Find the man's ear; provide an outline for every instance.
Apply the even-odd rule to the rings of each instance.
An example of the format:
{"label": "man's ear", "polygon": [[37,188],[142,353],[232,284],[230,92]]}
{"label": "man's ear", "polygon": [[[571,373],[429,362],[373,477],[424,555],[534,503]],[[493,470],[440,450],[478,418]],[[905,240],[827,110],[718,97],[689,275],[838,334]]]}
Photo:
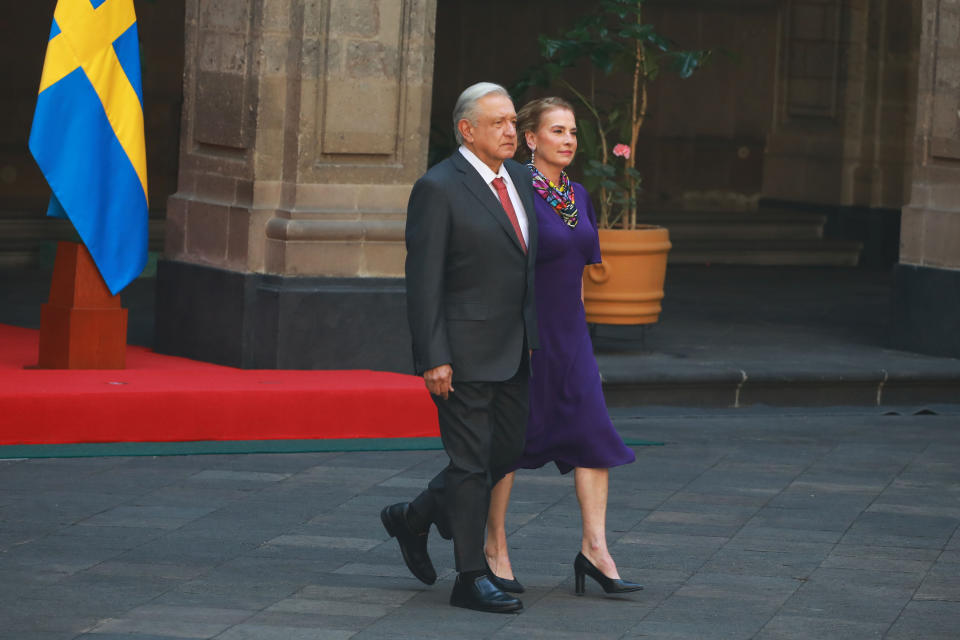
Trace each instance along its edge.
{"label": "man's ear", "polygon": [[462,118],[464,119],[459,120],[457,124],[458,131],[459,131],[464,141],[472,143],[474,140],[474,138],[472,130],[473,128],[470,122],[466,118]]}

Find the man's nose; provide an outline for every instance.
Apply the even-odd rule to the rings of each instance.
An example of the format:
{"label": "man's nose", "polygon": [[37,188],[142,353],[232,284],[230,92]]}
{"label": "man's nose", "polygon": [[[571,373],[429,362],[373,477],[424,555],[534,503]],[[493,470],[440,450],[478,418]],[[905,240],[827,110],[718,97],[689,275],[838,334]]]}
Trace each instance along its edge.
{"label": "man's nose", "polygon": [[512,122],[508,122],[507,127],[505,133],[509,136],[516,136],[516,123]]}

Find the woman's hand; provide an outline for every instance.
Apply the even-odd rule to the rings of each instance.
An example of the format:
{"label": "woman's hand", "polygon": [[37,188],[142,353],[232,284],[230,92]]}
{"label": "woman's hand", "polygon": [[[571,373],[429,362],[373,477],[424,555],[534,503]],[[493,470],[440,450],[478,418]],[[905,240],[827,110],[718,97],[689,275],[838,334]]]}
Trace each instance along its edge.
{"label": "woman's hand", "polygon": [[445,364],[425,371],[423,375],[425,382],[427,388],[431,394],[439,396],[446,400],[449,393],[454,391],[452,384],[452,368],[450,364]]}

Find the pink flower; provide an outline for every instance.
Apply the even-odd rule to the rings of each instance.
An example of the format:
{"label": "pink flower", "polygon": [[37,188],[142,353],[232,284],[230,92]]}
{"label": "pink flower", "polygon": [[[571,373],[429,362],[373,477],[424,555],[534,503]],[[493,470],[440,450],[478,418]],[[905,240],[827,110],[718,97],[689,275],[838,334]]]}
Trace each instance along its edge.
{"label": "pink flower", "polygon": [[613,155],[626,159],[630,159],[630,147],[622,143],[615,146],[612,151]]}

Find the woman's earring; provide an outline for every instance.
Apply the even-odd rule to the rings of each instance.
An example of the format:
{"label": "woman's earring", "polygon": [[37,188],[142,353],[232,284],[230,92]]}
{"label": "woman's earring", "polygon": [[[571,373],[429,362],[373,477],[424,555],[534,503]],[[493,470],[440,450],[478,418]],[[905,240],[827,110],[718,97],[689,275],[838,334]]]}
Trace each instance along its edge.
{"label": "woman's earring", "polygon": [[535,148],[531,148],[531,153],[530,162],[533,163],[535,162]]}

